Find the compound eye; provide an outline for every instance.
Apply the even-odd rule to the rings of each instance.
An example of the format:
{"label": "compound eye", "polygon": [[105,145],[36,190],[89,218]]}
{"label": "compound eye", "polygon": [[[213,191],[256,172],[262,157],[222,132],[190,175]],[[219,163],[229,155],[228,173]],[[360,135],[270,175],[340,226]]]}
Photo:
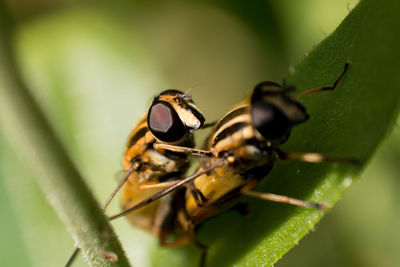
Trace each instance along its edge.
{"label": "compound eye", "polygon": [[162,101],[153,103],[149,110],[147,120],[149,129],[156,138],[164,142],[175,142],[183,138],[187,130],[176,112],[173,108],[169,103]]}
{"label": "compound eye", "polygon": [[284,137],[290,130],[292,128],[292,124],[288,118],[275,106],[269,103],[261,101],[255,101],[252,105],[251,113],[252,117],[253,125],[263,137],[270,140],[277,139]]}

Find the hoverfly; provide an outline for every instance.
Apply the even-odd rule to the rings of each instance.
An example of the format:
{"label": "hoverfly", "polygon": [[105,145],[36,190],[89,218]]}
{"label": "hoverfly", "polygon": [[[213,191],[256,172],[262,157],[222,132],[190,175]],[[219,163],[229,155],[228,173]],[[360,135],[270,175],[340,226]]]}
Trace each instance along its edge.
{"label": "hoverfly", "polygon": [[[174,90],[168,90],[163,92],[154,99],[147,114],[142,117],[130,135],[124,154],[123,164],[127,173],[127,182],[123,181],[121,202],[123,209],[127,209],[160,191],[163,188],[144,188],[145,185],[156,185],[160,183],[166,183],[182,179],[189,166],[188,154],[175,152],[168,150],[158,151],[152,146],[156,143],[172,144],[179,146],[193,148],[194,144],[192,132],[202,127],[204,123],[204,118],[193,102],[190,94]],[[131,213],[128,217],[133,224],[151,232],[158,236],[161,244],[165,243],[164,231],[163,227],[168,227],[167,218],[175,217],[169,213],[175,211],[170,206],[171,202],[164,198],[162,201],[155,201],[136,213]]]}
{"label": "hoverfly", "polygon": [[[305,108],[298,100],[302,96],[314,93],[334,90],[345,75],[350,65],[347,61],[343,71],[332,86],[316,88],[303,92],[294,97],[290,96],[291,89],[280,85],[274,82],[263,82],[256,85],[250,98],[238,104],[229,112],[221,118],[211,131],[205,143],[204,150],[183,147],[162,143],[155,143],[153,147],[160,151],[167,150],[203,156],[198,169],[194,174],[182,180],[171,183],[158,183],[157,188],[165,186],[165,190],[161,191],[129,209],[109,218],[115,219],[146,205],[186,184],[192,184],[187,186],[183,200],[185,204],[178,207],[175,220],[181,235],[177,242],[181,245],[191,242],[203,250],[201,265],[204,265],[207,248],[196,239],[195,227],[208,218],[216,215],[233,207],[239,201],[241,196],[249,196],[271,201],[286,203],[298,206],[315,208],[323,210],[326,204],[305,201],[275,194],[252,191],[272,169],[277,159],[284,160],[296,160],[313,163],[318,163],[326,161],[356,164],[360,163],[357,159],[326,156],[318,153],[304,153],[284,152],[279,147],[287,141],[293,127],[306,121],[309,117]],[[201,201],[198,199],[197,195],[201,195]],[[176,196],[182,200],[182,195]],[[147,185],[149,189],[153,185]]]}
{"label": "hoverfly", "polygon": [[[194,142],[192,132],[204,126],[204,117],[193,101],[190,93],[171,89],[164,91],[154,98],[147,113],[142,116],[134,127],[130,135],[124,151],[123,160],[125,175],[104,204],[103,209],[104,211],[118,191],[122,188],[122,207],[126,209],[133,206],[161,190],[153,187],[158,183],[165,183],[182,179],[190,164],[188,154],[175,152],[168,150],[159,151],[153,148],[154,143],[164,143],[193,148]],[[128,216],[130,221],[137,226],[153,233],[159,238],[161,244],[167,245],[163,233],[168,232],[173,222],[168,223],[170,218],[174,218],[173,213],[176,209],[171,208],[172,203],[169,199],[173,199],[173,194],[168,198],[153,202],[139,211]],[[79,251],[77,247],[65,266],[71,264]],[[141,188],[147,184],[152,184],[153,188]],[[197,190],[191,190],[195,195]]]}

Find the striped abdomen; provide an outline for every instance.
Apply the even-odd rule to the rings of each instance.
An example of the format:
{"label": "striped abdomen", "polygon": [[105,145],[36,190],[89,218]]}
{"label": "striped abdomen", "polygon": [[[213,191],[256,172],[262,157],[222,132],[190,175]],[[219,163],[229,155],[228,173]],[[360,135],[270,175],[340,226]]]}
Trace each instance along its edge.
{"label": "striped abdomen", "polygon": [[202,192],[207,201],[204,207],[199,207],[189,193],[186,194],[187,199],[186,204],[186,208],[191,221],[196,224],[207,218],[215,215],[229,208],[235,204],[240,195],[238,189],[253,179],[262,179],[269,172],[272,167],[274,158],[272,147],[261,138],[254,129],[251,119],[250,108],[248,101],[245,101],[234,108],[221,119],[212,131],[205,145],[206,149],[212,152],[215,157],[204,160],[201,164],[200,169],[211,166],[221,158],[232,156],[236,159],[233,164],[225,165],[212,171],[207,175],[202,175],[194,181],[195,187]]}

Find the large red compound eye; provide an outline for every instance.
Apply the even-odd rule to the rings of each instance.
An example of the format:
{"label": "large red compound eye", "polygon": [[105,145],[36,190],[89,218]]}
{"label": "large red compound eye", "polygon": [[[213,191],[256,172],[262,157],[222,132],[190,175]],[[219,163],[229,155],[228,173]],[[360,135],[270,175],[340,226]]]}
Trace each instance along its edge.
{"label": "large red compound eye", "polygon": [[163,101],[154,101],[149,110],[147,120],[149,129],[156,138],[161,141],[166,142],[175,142],[183,138],[187,131],[185,126],[172,106],[172,105],[167,102]]}

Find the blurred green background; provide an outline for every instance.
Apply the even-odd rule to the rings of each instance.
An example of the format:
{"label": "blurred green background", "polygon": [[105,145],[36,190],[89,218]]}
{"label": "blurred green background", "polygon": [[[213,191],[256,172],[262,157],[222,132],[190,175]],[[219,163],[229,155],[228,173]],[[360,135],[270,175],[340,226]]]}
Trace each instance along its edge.
{"label": "blurred green background", "polygon": [[[330,34],[357,3],[353,0],[254,1],[250,4],[243,1],[145,1],[83,2],[62,0],[50,1],[9,0],[7,4],[18,21],[19,29],[15,39],[19,60],[25,80],[56,130],[99,202],[103,203],[121,175],[121,154],[131,127],[146,110],[152,96],[167,88],[186,90],[190,88],[196,102],[209,121],[217,119],[249,92],[255,84],[263,80],[281,81],[299,60],[320,41]],[[399,189],[400,130],[396,127],[392,135],[387,139],[357,183],[351,187],[338,204],[299,245],[289,252],[276,266],[400,266],[400,233],[397,229],[400,224]],[[24,169],[20,157],[23,151],[13,151],[0,136],[0,192],[1,226],[0,257],[2,266],[60,266],[66,261],[73,248],[73,240],[36,185],[28,169]],[[123,219],[113,223],[134,266],[151,266],[152,249],[157,242],[154,238],[132,227]],[[114,202],[107,214],[119,211],[118,200]],[[80,258],[74,266],[87,266]]]}

